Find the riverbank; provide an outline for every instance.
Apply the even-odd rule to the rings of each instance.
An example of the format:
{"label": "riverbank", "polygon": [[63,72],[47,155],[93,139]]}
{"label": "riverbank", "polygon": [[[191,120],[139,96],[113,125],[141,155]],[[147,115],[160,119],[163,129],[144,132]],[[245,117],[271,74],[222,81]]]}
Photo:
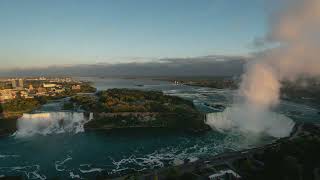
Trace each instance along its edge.
{"label": "riverbank", "polygon": [[[151,128],[166,129],[178,131],[182,131],[196,134],[205,132],[211,130],[210,126],[204,124],[200,126],[191,127],[182,125],[181,126],[175,125],[171,125],[169,121],[175,118],[179,118],[183,121],[183,117],[181,117],[177,114],[173,114],[167,115],[159,113],[139,112],[125,112],[121,113],[94,113],[94,119],[84,124],[85,131],[109,131],[121,129],[138,129]],[[204,121],[205,116],[201,115],[202,118],[194,118],[195,121]],[[166,117],[171,117],[167,119]]]}
{"label": "riverbank", "polygon": [[18,117],[12,117],[10,118],[0,118],[0,138],[2,137],[6,137],[14,133],[17,129],[16,125]]}
{"label": "riverbank", "polygon": [[227,77],[220,76],[222,77],[180,77],[160,78],[156,79],[158,80],[162,80],[171,82],[177,85],[183,85],[201,87],[205,87],[219,89],[237,89],[239,86],[239,79],[235,79],[232,77]]}
{"label": "riverbank", "polygon": [[8,136],[14,133],[17,129],[16,124],[17,124],[17,120],[25,113],[30,113],[35,110],[39,108],[44,104],[48,101],[46,101],[41,98],[28,99],[18,98],[7,102],[0,104],[1,109],[0,118],[0,137],[3,137]]}

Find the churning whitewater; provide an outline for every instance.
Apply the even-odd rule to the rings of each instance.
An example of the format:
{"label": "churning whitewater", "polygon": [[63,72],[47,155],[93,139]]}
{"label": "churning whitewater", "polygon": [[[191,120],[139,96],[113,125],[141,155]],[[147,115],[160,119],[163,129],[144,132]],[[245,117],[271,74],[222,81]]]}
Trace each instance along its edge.
{"label": "churning whitewater", "polygon": [[84,128],[83,125],[87,122],[91,120],[93,115],[91,112],[88,118],[83,113],[69,112],[46,112],[48,113],[27,114],[23,114],[23,116],[17,120],[17,130],[14,135],[17,137],[23,137],[37,135],[59,134],[60,133],[75,133],[84,132]]}

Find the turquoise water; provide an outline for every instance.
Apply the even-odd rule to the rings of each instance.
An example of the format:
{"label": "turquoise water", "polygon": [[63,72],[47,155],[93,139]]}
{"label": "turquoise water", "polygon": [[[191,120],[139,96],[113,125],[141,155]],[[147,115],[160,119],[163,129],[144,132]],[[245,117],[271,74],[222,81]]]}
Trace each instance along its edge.
{"label": "turquoise water", "polygon": [[[161,129],[133,129],[129,130],[120,130],[109,132],[82,132],[76,133],[72,132],[60,133],[54,133],[46,135],[36,135],[25,137],[19,137],[13,136],[0,139],[0,176],[11,175],[21,175],[29,179],[44,179],[58,177],[62,179],[71,178],[87,178],[94,177],[99,174],[112,175],[149,169],[159,168],[170,165],[176,165],[186,161],[194,161],[199,158],[226,152],[255,146],[270,142],[272,139],[260,135],[246,134],[238,132],[226,132],[222,133],[213,131],[200,135],[193,135]],[[163,91],[167,94],[178,96],[192,100],[201,111],[206,112],[213,112],[213,110],[204,105],[205,102],[223,104],[227,106],[231,105],[234,91],[230,90],[215,90],[215,89],[173,85],[169,82],[146,80],[123,80],[115,79],[81,78],[95,82],[95,86],[100,90],[111,88],[134,88],[146,90],[159,90]],[[317,121],[319,118],[318,109],[304,105],[297,104],[285,101],[275,111],[284,114],[297,121]],[[59,111],[61,102],[53,102],[43,107],[40,111],[51,112]],[[136,86],[141,84],[145,86]]]}
{"label": "turquoise water", "polygon": [[191,136],[186,134],[160,130],[147,130],[137,131],[133,130],[127,131],[108,133],[93,133],[61,134],[42,136],[35,136],[27,138],[21,138],[17,139],[13,137],[1,140],[0,146],[2,155],[1,162],[0,174],[11,175],[21,174],[26,175],[30,178],[43,177],[68,177],[72,174],[77,174],[83,177],[95,176],[97,172],[104,171],[109,174],[115,174],[123,171],[127,172],[131,170],[143,170],[147,168],[158,168],[169,164],[173,164],[175,160],[195,159],[205,154],[217,154],[226,151],[227,148],[234,149],[238,148],[236,144],[231,143],[240,141],[235,137],[226,137],[225,135],[211,132],[203,136]]}

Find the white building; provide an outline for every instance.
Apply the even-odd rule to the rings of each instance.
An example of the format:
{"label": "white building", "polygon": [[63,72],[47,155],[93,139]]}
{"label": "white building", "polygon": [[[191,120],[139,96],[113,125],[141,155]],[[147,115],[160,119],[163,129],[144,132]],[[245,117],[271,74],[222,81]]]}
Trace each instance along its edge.
{"label": "white building", "polygon": [[11,80],[12,88],[15,89],[17,87],[16,80],[14,79]]}
{"label": "white building", "polygon": [[46,88],[52,88],[56,87],[56,84],[51,83],[49,84],[43,83],[43,87]]}
{"label": "white building", "polygon": [[24,85],[24,83],[23,79],[20,79],[18,80],[19,84],[19,88],[23,89]]}

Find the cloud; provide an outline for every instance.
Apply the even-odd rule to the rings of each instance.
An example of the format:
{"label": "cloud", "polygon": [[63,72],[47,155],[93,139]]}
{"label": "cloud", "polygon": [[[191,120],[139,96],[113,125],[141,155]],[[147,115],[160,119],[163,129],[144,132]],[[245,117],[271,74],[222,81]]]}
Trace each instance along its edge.
{"label": "cloud", "polygon": [[165,58],[152,61],[134,61],[126,63],[110,64],[99,63],[97,64],[86,64],[62,66],[52,66],[41,68],[16,69],[4,70],[0,71],[0,76],[76,76],[233,76],[242,74],[243,70],[243,65],[247,58],[239,56],[205,56],[201,57],[175,58]]}

